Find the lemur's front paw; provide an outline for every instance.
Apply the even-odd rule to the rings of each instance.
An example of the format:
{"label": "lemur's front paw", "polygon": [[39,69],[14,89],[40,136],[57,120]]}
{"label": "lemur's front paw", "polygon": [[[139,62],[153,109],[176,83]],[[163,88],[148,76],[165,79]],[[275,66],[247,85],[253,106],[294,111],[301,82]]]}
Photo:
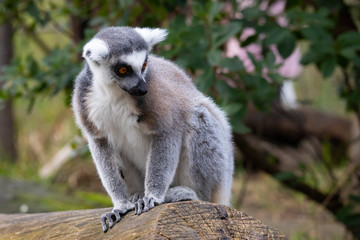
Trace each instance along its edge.
{"label": "lemur's front paw", "polygon": [[136,215],[140,215],[141,213],[146,212],[151,209],[155,207],[154,206],[158,205],[164,202],[164,201],[155,197],[150,197],[144,196],[141,200],[141,198],[136,202],[135,203],[135,213]]}
{"label": "lemur's front paw", "polygon": [[[134,209],[134,205],[132,204],[127,204],[126,207],[119,209],[114,208],[112,212],[106,213],[101,215],[101,217],[100,217],[103,231],[105,234],[108,230],[108,229],[113,227],[114,225],[120,221],[121,217],[131,210]],[[107,221],[109,224],[109,228],[108,227],[106,223]]]}

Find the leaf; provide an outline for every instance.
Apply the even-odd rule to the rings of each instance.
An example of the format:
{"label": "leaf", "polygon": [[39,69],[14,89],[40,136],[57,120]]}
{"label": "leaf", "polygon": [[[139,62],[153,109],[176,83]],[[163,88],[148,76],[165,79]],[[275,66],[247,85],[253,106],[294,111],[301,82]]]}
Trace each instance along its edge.
{"label": "leaf", "polygon": [[253,35],[249,36],[246,40],[241,42],[240,45],[241,43],[241,47],[245,47],[248,46],[248,45],[253,43],[257,40],[258,36],[256,33],[255,35]]}
{"label": "leaf", "polygon": [[205,69],[204,70],[204,71],[195,81],[196,86],[200,89],[199,90],[206,93],[214,83],[215,81],[215,77],[214,73],[210,67]]}
{"label": "leaf", "polygon": [[227,69],[232,72],[240,71],[244,70],[244,66],[242,61],[237,57],[232,57],[234,58],[222,58],[220,61],[220,66],[223,68]]}
{"label": "leaf", "polygon": [[350,216],[354,209],[354,207],[349,205],[341,207],[338,211],[337,209],[337,212],[335,214],[337,220],[343,222]]}
{"label": "leaf", "polygon": [[208,53],[207,58],[208,61],[211,66],[215,66],[219,65],[222,58],[222,52],[218,50],[213,50]]}
{"label": "leaf", "polygon": [[260,9],[258,6],[253,6],[255,7],[251,7],[243,9],[242,12],[243,18],[249,20],[255,20],[266,16],[266,12],[261,10]]}
{"label": "leaf", "polygon": [[325,41],[326,42],[332,41],[332,37],[330,33],[326,32],[324,28],[315,25],[311,25],[309,26],[301,29],[301,32],[304,37],[309,40],[315,42]]}
{"label": "leaf", "polygon": [[199,17],[202,18],[204,17],[206,13],[203,3],[196,1],[194,1],[192,7],[193,13],[194,15]]}
{"label": "leaf", "polygon": [[355,202],[360,204],[360,195],[350,195],[350,197],[349,197],[351,201]]}
{"label": "leaf", "polygon": [[240,32],[243,28],[243,26],[241,22],[237,21],[233,21],[226,25],[216,26],[215,25],[212,29],[212,35],[213,48],[215,49],[219,47],[223,44],[231,37],[235,35]]}
{"label": "leaf", "polygon": [[360,68],[360,57],[359,56],[355,56],[352,60],[355,65],[359,70]]}
{"label": "leaf", "polygon": [[27,4],[26,10],[34,19],[39,20],[40,18],[40,12],[37,7],[33,1],[29,1],[28,6]]}
{"label": "leaf", "polygon": [[306,53],[302,58],[300,62],[302,63],[300,64],[306,65],[310,64],[314,62],[317,62],[319,60],[320,56],[310,51]]}
{"label": "leaf", "polygon": [[356,57],[357,55],[357,51],[359,51],[360,49],[360,43],[359,45],[355,45],[349,46],[344,48],[339,51],[340,55],[346,58],[351,60],[352,59]]}
{"label": "leaf", "polygon": [[284,41],[291,33],[288,29],[280,27],[277,25],[274,26],[276,27],[272,27],[272,28],[267,34],[265,39],[264,40],[265,47],[267,47],[273,44],[279,44],[279,43]]}
{"label": "leaf", "polygon": [[39,69],[38,63],[33,59],[32,58],[28,58],[29,74],[30,76],[28,77],[33,77],[38,73]]}
{"label": "leaf", "polygon": [[351,46],[359,46],[360,44],[360,33],[358,32],[348,32],[341,34],[336,40],[336,46],[339,50],[340,49]]}
{"label": "leaf", "polygon": [[276,58],[274,53],[272,52],[274,51],[268,51],[265,56],[265,58],[266,66],[270,69],[274,68],[276,63]]}
{"label": "leaf", "polygon": [[209,20],[210,25],[213,21],[215,17],[221,10],[223,6],[223,4],[219,2],[213,1],[207,3],[210,4],[209,11],[208,10]]}
{"label": "leaf", "polygon": [[291,55],[294,50],[296,45],[295,38],[291,33],[289,33],[277,44],[277,48],[282,58],[284,59],[288,58]]}
{"label": "leaf", "polygon": [[[218,95],[218,99],[221,107],[225,107],[228,104],[234,103],[234,102],[243,104],[245,106],[247,101],[247,97],[245,92],[242,90],[229,86],[227,82],[223,80],[217,80],[215,84],[215,90],[219,93]],[[243,118],[242,114],[241,116],[236,116],[241,118]],[[243,107],[243,111],[247,110]],[[239,111],[238,113],[235,114],[239,114]]]}
{"label": "leaf", "polygon": [[234,131],[241,134],[245,134],[250,132],[250,129],[245,125],[243,123],[241,119],[235,119],[237,120],[232,120],[231,122],[233,130]]}
{"label": "leaf", "polygon": [[292,0],[290,1],[286,1],[286,10],[288,10],[294,7],[294,8],[298,6],[302,1],[303,0]]}
{"label": "leaf", "polygon": [[232,104],[228,104],[222,107],[222,108],[227,114],[229,116],[235,115],[237,113],[241,110],[243,110],[244,106],[243,104],[239,103],[230,103]]}
{"label": "leaf", "polygon": [[35,2],[37,1],[29,1],[29,2],[25,9],[29,14],[29,15],[33,17],[35,21],[34,22],[34,29],[37,22],[38,23],[43,26],[50,20],[50,16],[49,13],[45,12],[44,11],[42,15],[42,13],[37,6]]}
{"label": "leaf", "polygon": [[321,71],[324,78],[326,78],[330,77],[333,73],[335,69],[336,65],[336,58],[335,56],[331,56],[327,58],[321,63]]}
{"label": "leaf", "polygon": [[305,65],[311,63],[318,63],[322,61],[322,60],[326,58],[330,55],[335,55],[336,53],[334,48],[334,44],[331,42],[317,42],[312,44],[307,52],[303,57],[301,61],[301,63]]}
{"label": "leaf", "polygon": [[263,68],[262,67],[262,63],[261,61],[257,61],[255,57],[251,52],[247,51],[247,55],[250,59],[252,63],[253,64],[254,64],[256,72],[260,72],[259,73],[261,72]]}
{"label": "leaf", "polygon": [[334,43],[329,41],[330,42],[316,42],[311,45],[309,51],[311,51],[317,54],[336,54],[336,52],[334,48]]}
{"label": "leaf", "polygon": [[356,226],[360,225],[360,214],[352,214],[346,218],[345,221],[343,221],[346,226]]}

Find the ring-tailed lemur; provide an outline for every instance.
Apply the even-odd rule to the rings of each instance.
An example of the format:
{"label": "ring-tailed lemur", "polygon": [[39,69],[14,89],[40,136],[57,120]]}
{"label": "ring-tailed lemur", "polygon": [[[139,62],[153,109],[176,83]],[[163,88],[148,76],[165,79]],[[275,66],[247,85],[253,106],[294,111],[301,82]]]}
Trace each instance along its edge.
{"label": "ring-tailed lemur", "polygon": [[113,211],[102,215],[101,220],[104,233],[109,229],[106,224],[108,220],[110,229],[127,212],[135,208],[135,214],[142,214],[160,203],[187,200],[203,200],[228,205],[230,200],[233,170],[233,151],[230,127],[224,113],[207,97],[197,90],[189,77],[174,63],[149,53],[153,46],[167,37],[167,31],[162,29],[119,27],[110,27],[99,32],[83,47],[83,56],[86,61],[83,69],[76,79],[72,103],[77,122],[87,140],[100,178],[114,205]]}

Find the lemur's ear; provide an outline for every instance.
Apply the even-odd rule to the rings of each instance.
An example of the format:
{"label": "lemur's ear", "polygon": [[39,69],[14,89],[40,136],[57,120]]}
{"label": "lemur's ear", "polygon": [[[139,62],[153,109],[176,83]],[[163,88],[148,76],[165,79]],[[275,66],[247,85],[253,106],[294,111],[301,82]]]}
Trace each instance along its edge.
{"label": "lemur's ear", "polygon": [[83,47],[83,51],[82,55],[86,60],[90,60],[98,64],[103,60],[108,57],[109,51],[107,44],[102,40],[97,38],[93,38]]}
{"label": "lemur's ear", "polygon": [[148,45],[150,50],[155,44],[156,44],[166,39],[168,33],[166,29],[154,28],[135,28],[136,31],[141,35]]}

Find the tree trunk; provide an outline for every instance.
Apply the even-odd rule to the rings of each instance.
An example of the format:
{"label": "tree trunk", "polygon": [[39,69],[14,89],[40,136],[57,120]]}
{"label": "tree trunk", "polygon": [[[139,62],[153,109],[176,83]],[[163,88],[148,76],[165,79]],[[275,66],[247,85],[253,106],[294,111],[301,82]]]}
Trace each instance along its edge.
{"label": "tree trunk", "polygon": [[100,209],[71,211],[33,214],[0,214],[0,239],[95,239],[204,239],[250,239],[254,240],[259,239],[286,239],[286,237],[274,229],[267,226],[262,222],[234,209],[224,206],[206,202],[191,201],[166,204],[162,204],[149,211],[138,216],[131,212],[126,215],[111,229],[107,233],[103,233],[100,221],[100,215],[112,209]]}
{"label": "tree trunk", "polygon": [[[1,157],[7,157],[14,161],[15,161],[17,157],[17,153],[15,141],[15,128],[13,112],[11,99],[9,99],[0,104],[0,149]],[[13,48],[12,44],[13,30],[11,23],[7,22],[0,26],[0,75],[2,70],[2,67],[9,64],[13,55]]]}

